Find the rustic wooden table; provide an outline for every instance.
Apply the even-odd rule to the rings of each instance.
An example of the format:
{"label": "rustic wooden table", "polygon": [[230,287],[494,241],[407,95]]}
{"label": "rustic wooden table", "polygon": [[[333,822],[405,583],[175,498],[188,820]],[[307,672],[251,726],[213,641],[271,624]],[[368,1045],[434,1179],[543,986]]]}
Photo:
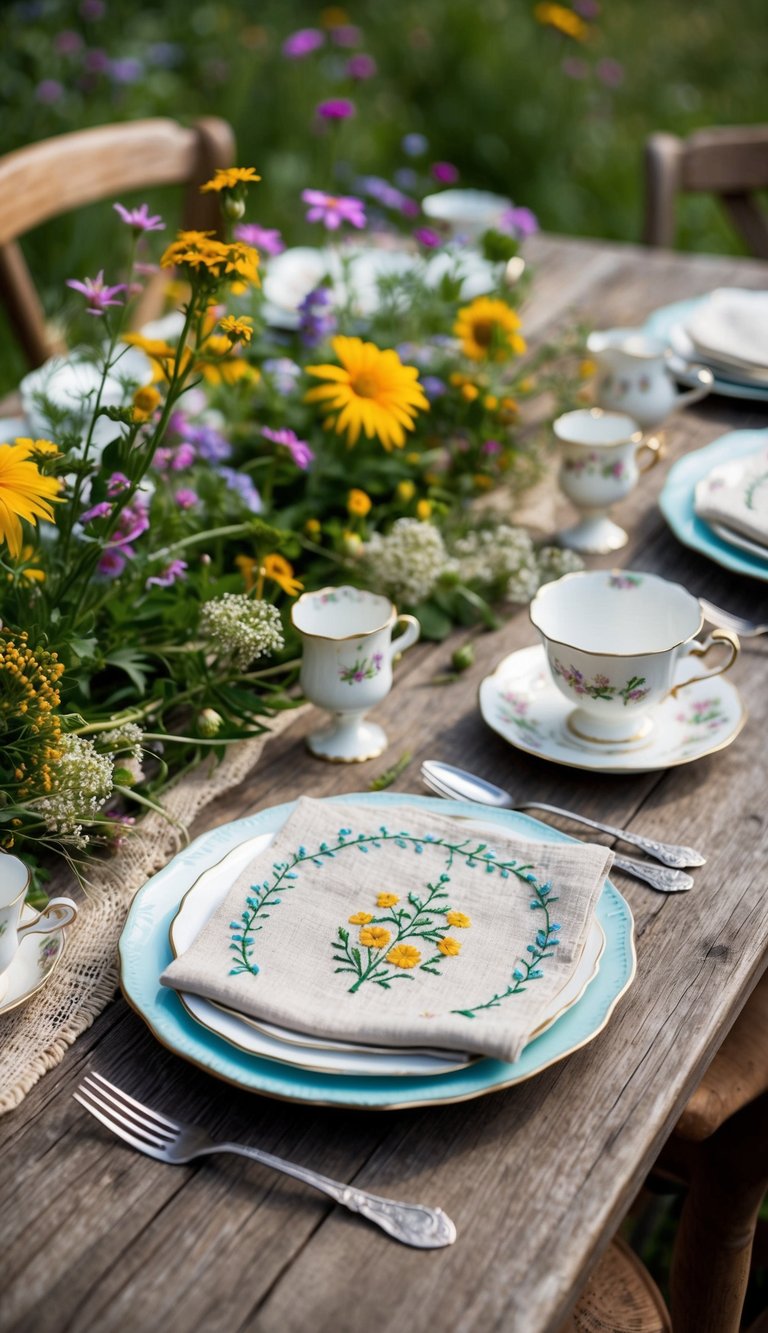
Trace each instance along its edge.
{"label": "rustic wooden table", "polygon": [[[592,1044],[528,1082],[479,1100],[430,1110],[370,1114],[292,1106],[237,1092],[162,1050],[123,1000],[117,1000],[0,1126],[0,1323],[4,1330],[184,1331],[426,1329],[536,1333],[557,1329],[628,1206],[691,1092],[768,962],[765,805],[768,638],[747,641],[732,674],[749,711],[748,725],[731,748],[689,766],[637,776],[608,777],[567,770],[514,751],[482,723],[475,705],[477,685],[503,655],[535,639],[523,609],[499,632],[478,637],[476,665],[455,685],[439,689],[428,683],[446,664],[451,645],[418,647],[403,660],[394,692],[379,712],[393,742],[388,756],[361,769],[325,766],[306,757],[302,738],[314,720],[305,714],[268,752],[249,780],[207,809],[192,833],[304,792],[320,795],[359,789],[406,748],[415,758],[396,786],[419,792],[418,762],[429,755],[460,763],[509,787],[519,798],[538,797],[670,840],[703,846],[710,856],[690,894],[666,897],[614,873],[635,914],[639,973],[608,1026]],[[441,1205],[458,1224],[458,1243],[434,1253],[409,1251],[315,1193],[243,1160],[221,1156],[194,1167],[166,1168],[125,1148],[83,1114],[70,1095],[90,1062],[134,1094],[169,1112],[383,1194]],[[768,267],[747,261],[648,253],[636,248],[547,237],[530,244],[538,275],[525,327],[535,341],[576,312],[597,326],[640,323],[654,307],[725,284],[763,287]],[[622,555],[624,567],[658,571],[740,614],[766,610],[768,586],[735,576],[681,547],[654,504],[667,467],[660,466],[622,507],[632,543]],[[715,398],[668,426],[670,457],[703,445],[729,428],[768,424],[767,408]]]}

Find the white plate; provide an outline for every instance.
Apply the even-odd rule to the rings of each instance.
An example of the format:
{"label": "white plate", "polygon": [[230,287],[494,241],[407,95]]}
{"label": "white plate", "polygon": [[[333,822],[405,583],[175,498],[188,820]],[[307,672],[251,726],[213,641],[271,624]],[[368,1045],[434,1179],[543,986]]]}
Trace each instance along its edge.
{"label": "white plate", "polygon": [[768,564],[768,547],[751,540],[722,524],[710,521],[709,525],[716,536],[727,543],[751,554]]}
{"label": "white plate", "polygon": [[[645,333],[664,340],[671,346],[672,330],[684,327],[687,320],[702,298],[693,299],[672,303],[653,312],[644,325]],[[742,400],[768,402],[768,383],[746,383],[737,381],[731,376],[716,374],[712,391],[723,396]],[[670,367],[677,381],[685,386],[694,387],[698,384],[695,369],[689,364],[691,355],[677,355],[671,359]],[[693,351],[695,361],[700,363],[702,358]],[[693,346],[688,338],[689,350]]]}
{"label": "white plate", "polygon": [[[412,1048],[380,1048],[315,1038],[273,1024],[243,1016],[227,1007],[190,993],[179,991],[179,997],[193,1019],[245,1052],[312,1071],[342,1075],[411,1077],[449,1073],[466,1065],[472,1059],[466,1053]],[[251,860],[269,845],[271,834],[243,843],[202,875],[184,897],[168,933],[175,957],[186,951],[225,898],[234,880]],[[540,1036],[572,1004],[577,1002],[596,975],[606,939],[598,921],[593,921],[582,955],[573,974],[554,998],[532,1037]],[[487,831],[488,825],[473,821],[471,826],[481,832]]]}
{"label": "white plate", "polygon": [[768,371],[768,292],[733,288],[720,288],[713,291],[698,304],[686,321],[685,327],[698,352],[725,359],[729,362],[755,370]]}
{"label": "white plate", "polygon": [[[724,676],[702,681],[663,701],[654,712],[654,727],[650,736],[630,745],[591,744],[580,740],[567,729],[567,718],[573,710],[550,677],[543,646],[537,645],[510,654],[480,686],[480,711],[487,724],[518,749],[562,765],[607,773],[637,773],[684,764],[724,748],[736,738],[747,718],[737,690]],[[678,665],[677,680],[684,681],[691,673],[691,663],[684,661]]]}

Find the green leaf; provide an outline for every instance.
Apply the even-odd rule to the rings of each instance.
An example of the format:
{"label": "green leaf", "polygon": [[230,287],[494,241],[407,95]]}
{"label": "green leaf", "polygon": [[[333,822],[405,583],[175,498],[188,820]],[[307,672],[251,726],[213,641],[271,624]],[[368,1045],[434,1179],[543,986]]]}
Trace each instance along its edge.
{"label": "green leaf", "polygon": [[149,659],[145,653],[130,646],[125,646],[111,651],[104,659],[106,665],[112,666],[123,671],[129,677],[137,692],[143,695],[146,690],[148,678],[147,669],[150,664]]}
{"label": "green leaf", "polygon": [[424,638],[436,641],[441,641],[449,635],[453,627],[451,619],[445,612],[441,610],[432,602],[427,602],[417,608],[415,613],[419,621]]}

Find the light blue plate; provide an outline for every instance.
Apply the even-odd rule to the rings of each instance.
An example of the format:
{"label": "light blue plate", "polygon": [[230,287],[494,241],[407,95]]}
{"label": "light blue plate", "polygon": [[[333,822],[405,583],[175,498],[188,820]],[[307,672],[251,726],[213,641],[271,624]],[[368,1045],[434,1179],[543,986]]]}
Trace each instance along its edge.
{"label": "light blue plate", "polygon": [[747,456],[765,446],[768,439],[768,430],[746,430],[728,433],[701,449],[683,456],[670,468],[659,502],[663,514],[675,534],[682,543],[700,552],[728,569],[768,582],[768,557],[764,560],[724,541],[694,512],[694,495],[696,486],[716,465]]}
{"label": "light blue plate", "polygon": [[[597,907],[597,918],[607,936],[598,974],[581,999],[526,1049],[514,1065],[485,1058],[453,1073],[423,1077],[356,1077],[322,1074],[280,1064],[242,1052],[197,1024],[184,1009],[173,991],[159,984],[158,977],[172,959],[168,931],[182,897],[201,873],[243,840],[279,829],[296,804],[287,803],[212,830],[200,837],[143,886],[133,901],[119,945],[121,984],[126,998],[163,1045],[206,1071],[236,1086],[280,1099],[310,1104],[373,1109],[396,1109],[460,1101],[525,1080],[590,1041],[605,1025],[616,1003],[632,981],[636,967],[631,909],[616,888],[607,880]],[[330,799],[337,802],[390,807],[406,802],[442,814],[452,814],[498,824],[505,832],[548,842],[576,842],[566,835],[527,816],[466,803],[389,793],[349,794]]]}
{"label": "light blue plate", "polygon": [[[684,326],[692,313],[705,297],[699,297],[678,302],[659,308],[649,317],[644,326],[645,332],[669,343],[672,330],[678,325]],[[724,396],[751,401],[768,403],[768,385],[747,384],[720,376],[714,371],[713,391]],[[675,369],[675,376],[681,383],[692,386],[698,382],[694,374],[688,375],[681,370],[679,374]]]}

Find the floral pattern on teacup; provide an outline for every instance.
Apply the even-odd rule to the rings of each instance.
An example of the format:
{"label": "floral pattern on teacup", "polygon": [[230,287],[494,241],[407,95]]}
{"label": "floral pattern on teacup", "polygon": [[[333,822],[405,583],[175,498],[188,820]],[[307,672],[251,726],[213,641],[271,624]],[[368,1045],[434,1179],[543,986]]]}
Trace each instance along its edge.
{"label": "floral pattern on teacup", "polygon": [[718,696],[713,697],[704,697],[688,703],[685,709],[676,714],[676,721],[686,727],[687,731],[681,743],[683,747],[701,744],[701,732],[716,733],[729,721]]}
{"label": "floral pattern on teacup", "polygon": [[604,478],[621,479],[626,473],[626,464],[623,460],[605,461],[595,452],[590,452],[586,457],[568,458],[564,459],[564,467],[566,471],[571,472],[577,475],[592,476],[598,475]]}
{"label": "floral pattern on teacup", "polygon": [[531,700],[525,696],[517,693],[512,690],[501,691],[501,697],[507,706],[499,709],[500,720],[515,727],[525,738],[528,744],[536,748],[540,747],[543,742],[540,722],[527,716],[531,706]]}
{"label": "floral pattern on teacup", "polygon": [[552,664],[553,670],[576,694],[588,697],[594,700],[607,700],[622,699],[625,707],[629,704],[639,702],[649,694],[651,688],[645,686],[645,676],[632,676],[621,686],[612,684],[609,677],[597,672],[590,682],[573,664],[566,666],[556,657]]}
{"label": "floral pattern on teacup", "polygon": [[[340,680],[345,683],[353,684],[372,679],[380,672],[385,656],[380,652],[376,652],[369,658],[365,656],[358,656],[352,664],[340,665],[338,670]],[[358,645],[358,654],[362,653],[362,645]]]}
{"label": "floral pattern on teacup", "polygon": [[618,574],[609,575],[608,586],[618,590],[630,590],[642,586],[642,580],[640,576],[622,573]]}
{"label": "floral pattern on teacup", "polygon": [[43,938],[40,943],[38,958],[40,969],[44,975],[49,972],[58,956],[61,946],[61,942],[60,938],[54,936],[53,938]]}

